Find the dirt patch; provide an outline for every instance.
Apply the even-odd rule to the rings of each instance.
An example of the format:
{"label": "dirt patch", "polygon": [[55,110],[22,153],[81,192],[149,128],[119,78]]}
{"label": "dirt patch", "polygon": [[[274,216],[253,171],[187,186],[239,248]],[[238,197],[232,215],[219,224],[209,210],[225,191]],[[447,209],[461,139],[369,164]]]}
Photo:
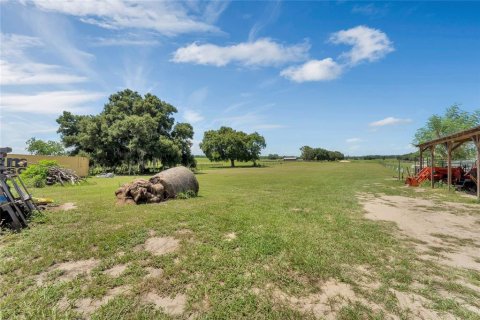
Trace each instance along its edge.
{"label": "dirt patch", "polygon": [[350,265],[344,265],[345,273],[349,275],[362,290],[371,291],[375,291],[381,287],[382,283],[378,281],[379,276],[370,266],[366,265],[358,265],[354,267]]}
{"label": "dirt patch", "polygon": [[104,273],[112,277],[116,277],[115,278],[119,276],[127,269],[128,265],[129,264],[118,264],[120,265],[116,265],[111,268],[104,271]]}
{"label": "dirt patch", "polygon": [[457,283],[470,289],[474,291],[479,294],[480,294],[480,286],[478,286],[474,284],[467,282],[462,279],[463,280],[459,280]]}
{"label": "dirt patch", "polygon": [[77,207],[75,203],[69,202],[68,203],[60,204],[62,205],[48,207],[48,210],[53,211],[67,211],[77,209]]}
{"label": "dirt patch", "polygon": [[396,298],[398,302],[398,306],[403,310],[412,315],[414,319],[430,320],[443,319],[455,319],[455,317],[450,314],[444,313],[445,314],[440,314],[428,308],[431,302],[423,297],[413,293],[406,293],[398,291],[391,289]]}
{"label": "dirt patch", "polygon": [[142,297],[142,302],[146,304],[153,304],[157,307],[162,309],[166,313],[172,316],[178,316],[183,314],[186,304],[187,299],[185,295],[181,294],[178,295],[173,298],[167,297],[162,297],[155,293],[150,292]]}
{"label": "dirt patch", "polygon": [[66,262],[54,265],[44,272],[38,275],[36,280],[38,285],[42,285],[46,279],[48,274],[53,271],[60,271],[61,275],[55,280],[60,281],[70,281],[74,279],[81,274],[85,274],[89,275],[94,268],[98,266],[100,260],[92,259]]}
{"label": "dirt patch", "polygon": [[[441,205],[430,200],[397,196],[381,196],[376,198],[368,195],[359,196],[367,212],[366,217],[373,220],[381,220],[395,222],[403,235],[421,241],[414,241],[414,245],[422,257],[450,266],[480,271],[480,234],[477,227],[480,222],[480,207],[472,205],[466,205],[454,203],[441,203]],[[452,242],[452,238],[459,240]]]}
{"label": "dirt patch", "polygon": [[237,238],[237,236],[235,232],[231,232],[226,234],[225,235],[225,241],[232,241]]}
{"label": "dirt patch", "polygon": [[77,300],[75,304],[75,310],[80,313],[84,315],[85,318],[89,319],[91,315],[99,308],[104,305],[105,305],[116,297],[120,295],[128,293],[130,290],[130,286],[120,286],[109,290],[100,300],[94,300],[90,298],[85,298]]}
{"label": "dirt patch", "polygon": [[356,302],[359,302],[369,307],[375,312],[379,312],[384,309],[375,304],[367,301],[363,298],[356,295],[350,285],[331,279],[321,284],[321,292],[301,297],[292,296],[271,285],[267,285],[265,289],[253,289],[254,294],[265,294],[270,295],[273,300],[279,303],[285,304],[303,313],[312,313],[316,318],[327,319],[337,319],[338,313],[343,307]]}
{"label": "dirt patch", "polygon": [[155,255],[162,255],[167,254],[173,252],[177,250],[179,246],[179,241],[172,237],[151,237],[146,241],[144,246],[145,250]]}
{"label": "dirt patch", "polygon": [[163,270],[159,268],[148,267],[144,269],[148,272],[147,277],[152,278],[158,278],[162,276],[163,274]]}

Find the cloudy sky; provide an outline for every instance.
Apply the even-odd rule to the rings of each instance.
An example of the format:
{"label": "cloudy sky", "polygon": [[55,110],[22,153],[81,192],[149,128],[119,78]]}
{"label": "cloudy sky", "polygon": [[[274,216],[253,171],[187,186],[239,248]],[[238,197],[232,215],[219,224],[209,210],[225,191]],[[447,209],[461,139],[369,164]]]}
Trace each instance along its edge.
{"label": "cloudy sky", "polygon": [[460,102],[465,110],[472,111],[480,107],[480,39],[479,2],[241,2],[130,2],[119,0],[97,1],[9,1],[1,0],[0,72],[1,146],[12,146],[16,152],[22,152],[29,137],[58,140],[55,120],[64,109],[80,114],[95,114],[100,112],[109,94],[129,87],[143,94],[150,92],[179,108],[175,120],[191,122],[195,130],[195,153],[200,153],[198,146],[204,131],[225,125],[249,132],[257,131],[266,137],[268,146],[264,153],[297,154],[303,145],[339,150],[349,155],[406,153],[412,150],[410,143],[415,132],[432,113],[440,113],[451,104]]}

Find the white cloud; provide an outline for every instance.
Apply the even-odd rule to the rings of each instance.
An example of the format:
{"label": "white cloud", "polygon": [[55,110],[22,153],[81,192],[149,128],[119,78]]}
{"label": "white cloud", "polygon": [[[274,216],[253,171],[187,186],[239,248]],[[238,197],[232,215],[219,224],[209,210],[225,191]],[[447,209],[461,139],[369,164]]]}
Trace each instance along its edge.
{"label": "white cloud", "polygon": [[375,5],[374,3],[368,3],[370,4],[362,5],[358,4],[353,6],[352,11],[352,13],[357,13],[369,16],[378,16],[386,14],[388,10],[387,6],[380,7]]}
{"label": "white cloud", "polygon": [[331,35],[330,40],[332,43],[339,44],[345,44],[353,46],[351,50],[342,54],[342,57],[347,59],[350,64],[354,65],[363,61],[369,61],[371,62],[380,59],[390,52],[394,51],[393,44],[385,33],[377,29],[370,28],[366,26],[358,26],[353,28],[339,31]]}
{"label": "white cloud", "polygon": [[347,141],[345,142],[350,143],[357,143],[363,141],[362,139],[358,138],[350,138],[345,140]]}
{"label": "white cloud", "polygon": [[281,71],[281,75],[286,78],[296,82],[317,81],[323,81],[332,80],[337,78],[341,75],[342,71],[342,66],[338,64],[331,58],[327,58],[322,60],[312,60],[308,61],[302,65],[298,66],[293,66],[285,69]]}
{"label": "white cloud", "polygon": [[12,34],[0,33],[0,40],[2,44],[0,47],[0,50],[2,57],[8,56],[11,57],[19,55],[23,56],[23,53],[25,49],[33,47],[39,47],[44,46],[42,42],[39,38],[35,37],[17,34]]}
{"label": "white cloud", "polygon": [[370,123],[369,126],[374,127],[380,127],[384,126],[402,124],[409,123],[413,120],[409,119],[404,119],[392,117],[387,117],[387,118],[377,121]]}
{"label": "white cloud", "polygon": [[63,1],[53,0],[33,0],[26,3],[32,3],[38,8],[44,11],[55,12],[79,17],[82,22],[95,25],[104,28],[112,29],[139,28],[153,30],[165,35],[174,35],[192,32],[206,32],[219,31],[216,27],[211,24],[215,21],[225,8],[226,4],[215,5],[209,4],[203,4],[199,9],[200,13],[191,14],[191,10],[181,2],[167,1],[132,1],[116,0],[100,1],[78,0]]}
{"label": "white cloud", "polygon": [[58,64],[62,61],[79,73],[87,76],[93,81],[97,83],[101,83],[102,79],[97,69],[91,67],[91,62],[95,60],[95,56],[88,52],[82,50],[76,45],[74,32],[70,22],[62,17],[55,15],[49,15],[37,10],[28,10],[23,18],[25,23],[27,23],[35,35],[40,38],[43,44],[42,51],[54,56]]}
{"label": "white cloud", "polygon": [[220,46],[212,44],[203,44],[193,43],[185,47],[180,48],[175,51],[172,61],[179,63],[191,63],[205,65],[211,65],[219,67],[232,63],[237,63],[248,66],[266,66],[282,64],[288,62],[304,60],[310,47],[309,43],[305,43],[289,46],[285,46],[267,38],[263,38],[252,42],[244,42],[229,46]]}
{"label": "white cloud", "polygon": [[3,93],[0,97],[0,107],[3,112],[10,112],[19,113],[24,112],[40,114],[60,114],[63,110],[81,113],[85,113],[89,111],[89,108],[84,105],[87,103],[95,101],[105,97],[105,94],[96,92],[80,91],[51,91],[49,92],[43,92],[32,94],[17,94]]}
{"label": "white cloud", "polygon": [[20,85],[43,84],[60,84],[84,82],[87,78],[71,74],[61,72],[61,68],[58,66],[38,63],[28,62],[20,64],[12,63],[5,60],[0,60],[0,85]]}
{"label": "white cloud", "polygon": [[201,114],[195,111],[191,110],[186,110],[183,115],[184,120],[190,123],[196,123],[202,121],[204,118]]}
{"label": "white cloud", "polygon": [[122,37],[106,38],[98,37],[93,40],[91,44],[98,47],[115,46],[143,46],[141,47],[150,46],[156,46],[160,44],[159,40],[151,39],[146,39],[134,37]]}
{"label": "white cloud", "polygon": [[26,52],[29,48],[36,47],[45,47],[44,43],[38,38],[24,35],[14,34],[8,34],[0,33],[0,40],[2,43],[0,50],[2,59],[0,59],[0,85],[21,85],[44,84],[60,84],[84,82],[87,78],[67,72],[57,65],[46,64],[34,62],[28,57]]}

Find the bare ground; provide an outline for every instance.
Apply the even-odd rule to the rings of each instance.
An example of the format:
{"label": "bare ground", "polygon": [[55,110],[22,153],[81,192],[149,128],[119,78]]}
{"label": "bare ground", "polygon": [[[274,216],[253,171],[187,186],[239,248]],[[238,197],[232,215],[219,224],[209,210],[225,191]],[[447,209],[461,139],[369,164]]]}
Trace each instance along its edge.
{"label": "bare ground", "polygon": [[480,222],[479,206],[447,202],[438,203],[430,200],[397,196],[388,196],[384,195],[376,198],[372,195],[362,194],[358,196],[365,207],[367,219],[388,221],[396,223],[403,237],[415,239],[414,245],[422,258],[453,267],[480,271],[480,233],[478,229]]}
{"label": "bare ground", "polygon": [[44,272],[38,275],[36,278],[37,285],[42,285],[47,278],[48,273],[55,271],[61,272],[61,275],[55,280],[60,281],[70,281],[74,279],[81,274],[85,274],[89,275],[94,268],[99,265],[99,261],[95,259],[87,259],[89,260],[71,261],[62,263],[54,265]]}

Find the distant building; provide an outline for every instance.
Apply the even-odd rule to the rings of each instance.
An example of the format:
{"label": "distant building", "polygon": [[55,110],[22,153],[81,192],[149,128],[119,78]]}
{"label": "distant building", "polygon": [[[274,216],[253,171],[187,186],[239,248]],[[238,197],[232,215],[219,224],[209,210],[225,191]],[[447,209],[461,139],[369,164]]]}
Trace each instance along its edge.
{"label": "distant building", "polygon": [[295,156],[284,156],[283,159],[285,161],[297,161],[297,157]]}

